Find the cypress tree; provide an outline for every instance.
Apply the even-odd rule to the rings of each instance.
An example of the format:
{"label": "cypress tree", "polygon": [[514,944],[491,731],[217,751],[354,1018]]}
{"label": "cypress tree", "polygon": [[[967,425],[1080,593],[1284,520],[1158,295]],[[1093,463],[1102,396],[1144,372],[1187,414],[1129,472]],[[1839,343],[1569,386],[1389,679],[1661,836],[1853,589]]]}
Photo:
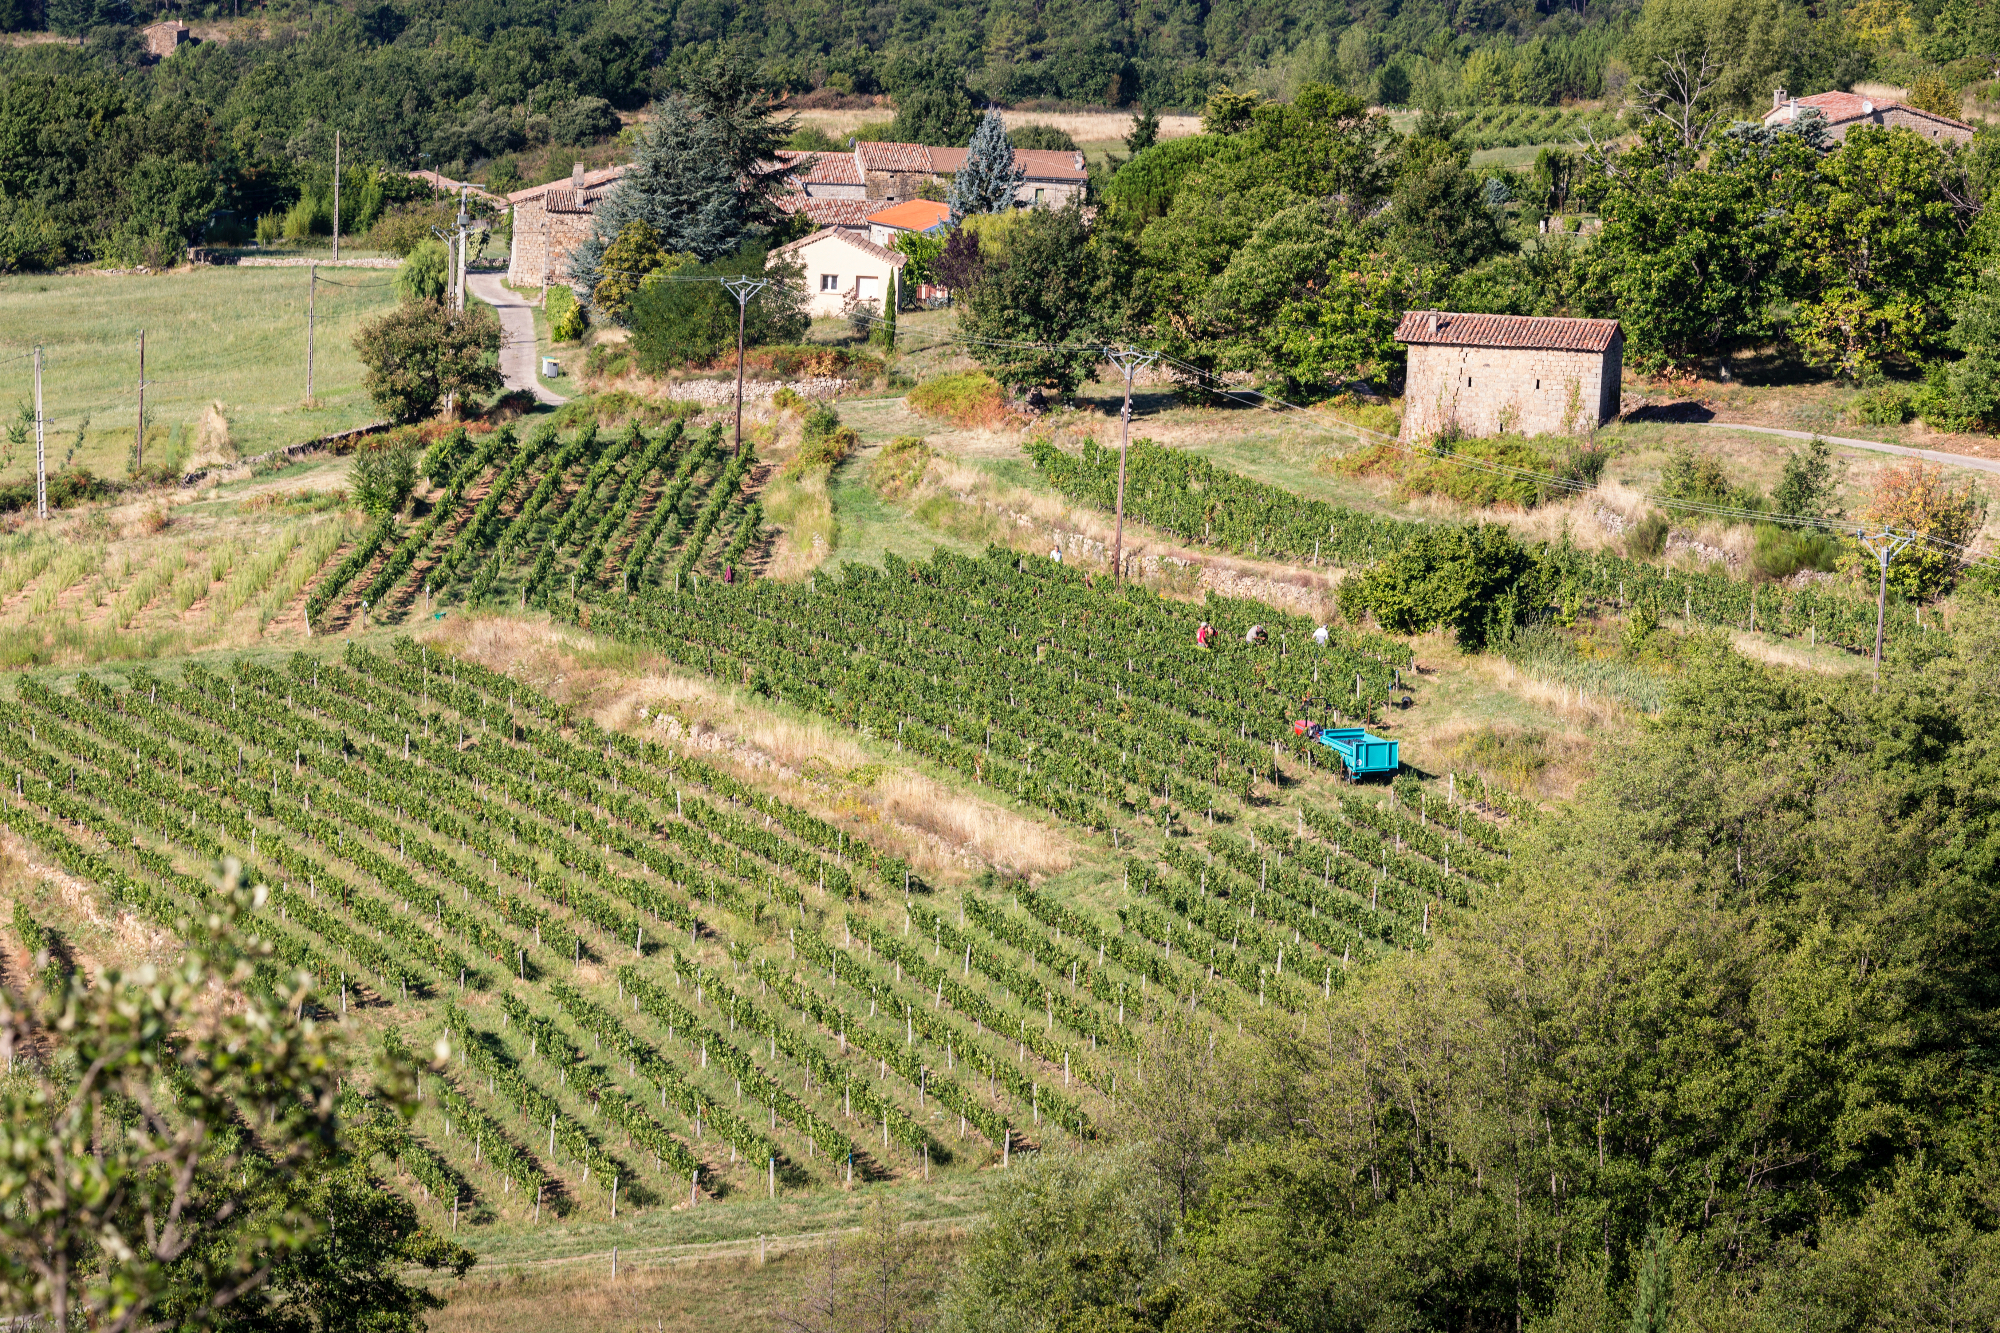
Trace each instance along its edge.
{"label": "cypress tree", "polygon": [[997,109],[989,109],[972,137],[964,164],[954,176],[947,201],[954,226],[972,214],[1003,212],[1013,207],[1016,189],[1023,177],[1023,171],[1015,164],[1014,151],[1007,138],[1003,119]]}
{"label": "cypress tree", "polygon": [[1654,1226],[1649,1233],[1642,1253],[1635,1287],[1629,1333],[1669,1333],[1673,1320],[1673,1305],[1671,1252],[1659,1227]]}

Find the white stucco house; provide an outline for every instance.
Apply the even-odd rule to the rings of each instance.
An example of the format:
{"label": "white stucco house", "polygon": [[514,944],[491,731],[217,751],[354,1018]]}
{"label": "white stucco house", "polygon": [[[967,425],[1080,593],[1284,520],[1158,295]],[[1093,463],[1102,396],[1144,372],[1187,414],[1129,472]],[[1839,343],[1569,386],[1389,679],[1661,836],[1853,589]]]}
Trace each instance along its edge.
{"label": "white stucco house", "polygon": [[772,263],[782,258],[804,265],[808,313],[815,318],[844,315],[851,302],[875,300],[879,309],[888,303],[894,278],[908,261],[906,256],[877,244],[855,230],[830,226],[772,251]]}

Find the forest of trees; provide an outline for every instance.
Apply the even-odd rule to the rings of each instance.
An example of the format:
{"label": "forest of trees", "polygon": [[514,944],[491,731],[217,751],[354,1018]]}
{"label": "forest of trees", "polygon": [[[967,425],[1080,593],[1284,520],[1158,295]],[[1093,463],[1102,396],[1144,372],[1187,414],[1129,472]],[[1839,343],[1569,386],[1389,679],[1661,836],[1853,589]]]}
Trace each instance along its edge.
{"label": "forest of trees", "polygon": [[[503,0],[447,5],[418,0],[311,6],[283,0],[246,12],[240,0],[169,6],[162,0],[0,0],[0,31],[49,30],[81,41],[0,48],[0,271],[98,257],[110,238],[189,232],[217,207],[251,218],[294,203],[326,169],[337,130],[354,162],[486,176],[526,148],[587,144],[617,131],[617,112],[637,111],[721,55],[746,66],[776,96],[877,94],[978,105],[990,99],[1198,109],[1224,84],[1289,100],[1308,85],[1327,85],[1368,101],[1445,107],[1596,99],[1621,106],[1651,74],[1656,54],[1637,0],[1522,7],[1415,0],[1327,8],[1283,0],[1154,3],[1123,11],[1084,4],[925,3],[862,6],[711,0],[632,5],[589,0],[556,11]],[[1680,30],[1696,29],[1724,71],[1717,99],[1745,113],[1779,85],[1803,95],[1870,77],[1908,84],[1929,76],[1958,91],[1989,79],[2000,42],[2000,11],[1968,0],[1897,0],[1842,8],[1732,0],[1654,0]],[[145,56],[137,26],[164,16],[217,27],[164,62]]]}

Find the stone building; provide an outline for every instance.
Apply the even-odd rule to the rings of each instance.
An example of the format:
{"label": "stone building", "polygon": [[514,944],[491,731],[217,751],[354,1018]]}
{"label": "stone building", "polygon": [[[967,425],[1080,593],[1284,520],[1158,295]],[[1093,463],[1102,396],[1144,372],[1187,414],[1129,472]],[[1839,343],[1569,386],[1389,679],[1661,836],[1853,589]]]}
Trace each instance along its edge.
{"label": "stone building", "polygon": [[[919,144],[857,141],[847,150],[812,153],[787,150],[778,155],[779,163],[800,168],[786,178],[794,203],[789,211],[806,211],[818,221],[831,223],[831,214],[825,219],[805,202],[829,199],[866,200],[876,208],[918,198],[928,182],[932,193],[942,193],[966,159],[967,149],[930,147]],[[1059,207],[1084,190],[1088,178],[1081,153],[1037,150],[1016,150],[1014,159],[1024,175],[1016,191],[1017,205]]]}
{"label": "stone building", "polygon": [[1764,116],[1764,125],[1774,127],[1790,124],[1804,108],[1818,109],[1826,116],[1828,132],[1836,141],[1843,140],[1847,131],[1858,125],[1907,128],[1926,139],[1938,142],[1970,143],[1975,133],[1972,125],[1895,101],[1877,102],[1868,97],[1846,92],[1828,92],[1804,98],[1791,98],[1782,87],[1774,92],[1772,109]]}
{"label": "stone building", "polygon": [[1616,320],[1511,316],[1411,311],[1401,320],[1394,337],[1408,348],[1402,439],[1413,443],[1451,432],[1474,437],[1498,434],[1573,434],[1594,429],[1619,411],[1623,339]]}
{"label": "stone building", "polygon": [[570,178],[514,192],[506,196],[513,215],[507,282],[527,288],[566,280],[568,256],[590,235],[594,208],[627,170],[623,165],[588,172],[578,163]]}
{"label": "stone building", "polygon": [[171,55],[180,47],[193,39],[187,26],[175,19],[152,24],[140,30],[148,54],[156,58],[163,58]]}

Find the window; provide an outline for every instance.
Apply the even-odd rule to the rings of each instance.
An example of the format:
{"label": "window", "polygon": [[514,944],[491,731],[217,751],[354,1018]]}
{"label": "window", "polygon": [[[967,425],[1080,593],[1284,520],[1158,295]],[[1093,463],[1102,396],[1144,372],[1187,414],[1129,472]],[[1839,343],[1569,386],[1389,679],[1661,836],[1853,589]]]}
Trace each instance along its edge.
{"label": "window", "polygon": [[1541,387],[1540,380],[1536,378],[1535,383],[1535,388],[1538,392]]}
{"label": "window", "polygon": [[820,291],[825,292],[839,291],[840,286],[839,276],[835,274],[821,274],[820,279]]}
{"label": "window", "polygon": [[857,278],[857,297],[862,300],[880,299],[881,279],[877,276],[869,276],[865,275]]}
{"label": "window", "polygon": [[1043,188],[1035,188],[1033,197],[1036,205],[1043,205],[1046,201],[1046,190]]}

